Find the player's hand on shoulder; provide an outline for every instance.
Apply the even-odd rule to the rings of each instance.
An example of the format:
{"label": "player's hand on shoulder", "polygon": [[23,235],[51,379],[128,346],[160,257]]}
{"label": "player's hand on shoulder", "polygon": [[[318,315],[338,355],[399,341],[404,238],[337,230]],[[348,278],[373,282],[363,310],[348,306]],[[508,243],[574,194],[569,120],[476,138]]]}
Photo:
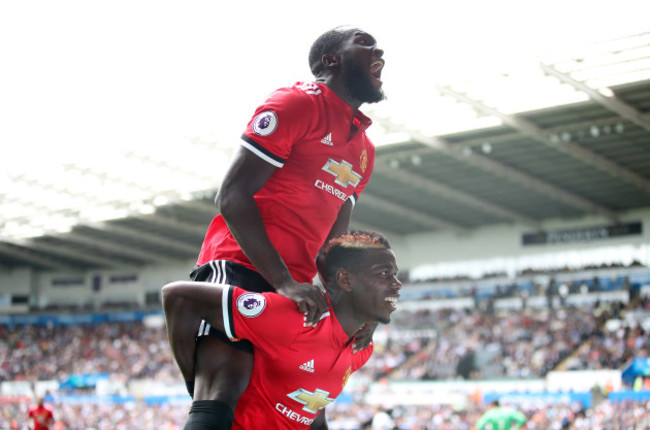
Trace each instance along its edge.
{"label": "player's hand on shoulder", "polygon": [[310,283],[299,283],[294,281],[278,287],[275,289],[279,294],[290,299],[295,302],[298,307],[299,312],[305,315],[305,324],[309,326],[316,326],[322,314],[327,311],[328,307],[327,299],[320,288]]}

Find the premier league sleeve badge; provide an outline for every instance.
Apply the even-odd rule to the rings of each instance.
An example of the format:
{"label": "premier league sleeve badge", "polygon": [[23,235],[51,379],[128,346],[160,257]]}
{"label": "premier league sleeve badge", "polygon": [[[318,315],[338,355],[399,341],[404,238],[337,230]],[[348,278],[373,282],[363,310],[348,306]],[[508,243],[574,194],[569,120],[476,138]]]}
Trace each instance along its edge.
{"label": "premier league sleeve badge", "polygon": [[272,111],[266,111],[259,114],[254,118],[252,126],[253,131],[257,134],[261,136],[267,136],[271,134],[276,130],[278,123],[278,119],[276,114]]}

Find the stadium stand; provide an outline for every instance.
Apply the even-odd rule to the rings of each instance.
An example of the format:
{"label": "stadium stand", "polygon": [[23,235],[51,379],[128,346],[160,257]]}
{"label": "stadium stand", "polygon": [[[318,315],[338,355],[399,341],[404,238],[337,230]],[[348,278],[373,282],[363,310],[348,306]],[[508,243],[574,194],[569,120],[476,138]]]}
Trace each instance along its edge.
{"label": "stadium stand", "polygon": [[[551,371],[616,370],[620,373],[636,358],[647,357],[649,340],[645,326],[650,314],[650,299],[639,292],[631,302],[622,282],[614,282],[608,293],[626,293],[622,295],[602,296],[600,289],[568,289],[563,301],[558,292],[550,301],[545,288],[534,288],[526,306],[520,294],[522,289],[528,291],[528,284],[515,280],[513,284],[524,288],[494,289],[488,298],[495,306],[483,307],[470,296],[458,303],[459,294],[444,299],[435,293],[436,285],[429,284],[430,291],[423,293],[419,284],[407,284],[403,290],[415,289],[429,298],[404,300],[395,314],[391,325],[382,327],[375,336],[375,353],[329,413],[330,429],[359,429],[372,424],[372,419],[379,409],[388,409],[397,429],[432,428],[469,429],[487,406],[487,399],[498,394],[471,388],[462,396],[452,395],[453,402],[436,403],[430,392],[422,398],[431,398],[426,405],[374,400],[382,387],[391,384],[436,383],[459,384],[486,381],[540,381]],[[181,429],[190,403],[169,351],[160,313],[156,308],[95,313],[50,311],[5,317],[0,327],[1,367],[0,428],[21,428],[28,406],[35,395],[45,395],[64,429],[129,429],[144,421],[146,428]],[[595,384],[588,391],[586,400],[582,397],[557,400],[509,397],[529,417],[529,428],[546,429],[569,422],[577,429],[614,422],[650,420],[645,400],[641,403],[614,396],[627,390],[640,397],[643,393],[632,378],[616,390]],[[576,270],[565,283],[581,283],[585,274]],[[499,307],[499,301],[519,301],[519,306]],[[627,280],[644,278],[636,273]],[[640,286],[633,282],[631,288],[640,290]],[[442,288],[451,289],[446,279]]]}

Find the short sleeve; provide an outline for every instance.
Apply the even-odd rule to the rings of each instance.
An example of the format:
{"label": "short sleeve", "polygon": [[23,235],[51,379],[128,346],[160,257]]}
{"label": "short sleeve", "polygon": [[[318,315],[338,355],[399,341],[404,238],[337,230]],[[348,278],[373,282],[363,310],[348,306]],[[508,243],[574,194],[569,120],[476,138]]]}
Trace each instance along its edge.
{"label": "short sleeve", "polygon": [[308,94],[293,87],[280,89],[271,94],[265,102],[257,108],[254,114],[242,136],[242,145],[260,157],[277,167],[282,167],[291,153],[293,147],[307,132],[310,128],[314,119],[314,111],[315,105]]}
{"label": "short sleeve", "polygon": [[225,334],[233,341],[244,339],[251,341],[254,345],[261,344],[270,344],[293,337],[295,331],[301,328],[300,324],[291,324],[293,320],[300,321],[300,315],[296,311],[295,304],[290,300],[275,293],[257,293],[244,290],[237,287],[230,286],[223,289],[223,298],[222,302]]}

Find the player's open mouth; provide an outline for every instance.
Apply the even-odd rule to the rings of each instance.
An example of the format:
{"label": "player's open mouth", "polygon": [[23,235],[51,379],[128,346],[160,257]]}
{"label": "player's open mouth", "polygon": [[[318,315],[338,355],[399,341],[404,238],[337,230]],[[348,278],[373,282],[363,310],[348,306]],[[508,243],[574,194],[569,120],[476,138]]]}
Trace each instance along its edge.
{"label": "player's open mouth", "polygon": [[399,298],[399,295],[395,296],[388,297],[384,300],[388,303],[388,305],[391,310],[392,311],[396,310],[397,306],[397,302]]}
{"label": "player's open mouth", "polygon": [[381,78],[381,72],[383,68],[385,63],[384,60],[378,60],[374,62],[373,62],[370,67],[370,74],[377,80],[380,87],[382,83]]}

